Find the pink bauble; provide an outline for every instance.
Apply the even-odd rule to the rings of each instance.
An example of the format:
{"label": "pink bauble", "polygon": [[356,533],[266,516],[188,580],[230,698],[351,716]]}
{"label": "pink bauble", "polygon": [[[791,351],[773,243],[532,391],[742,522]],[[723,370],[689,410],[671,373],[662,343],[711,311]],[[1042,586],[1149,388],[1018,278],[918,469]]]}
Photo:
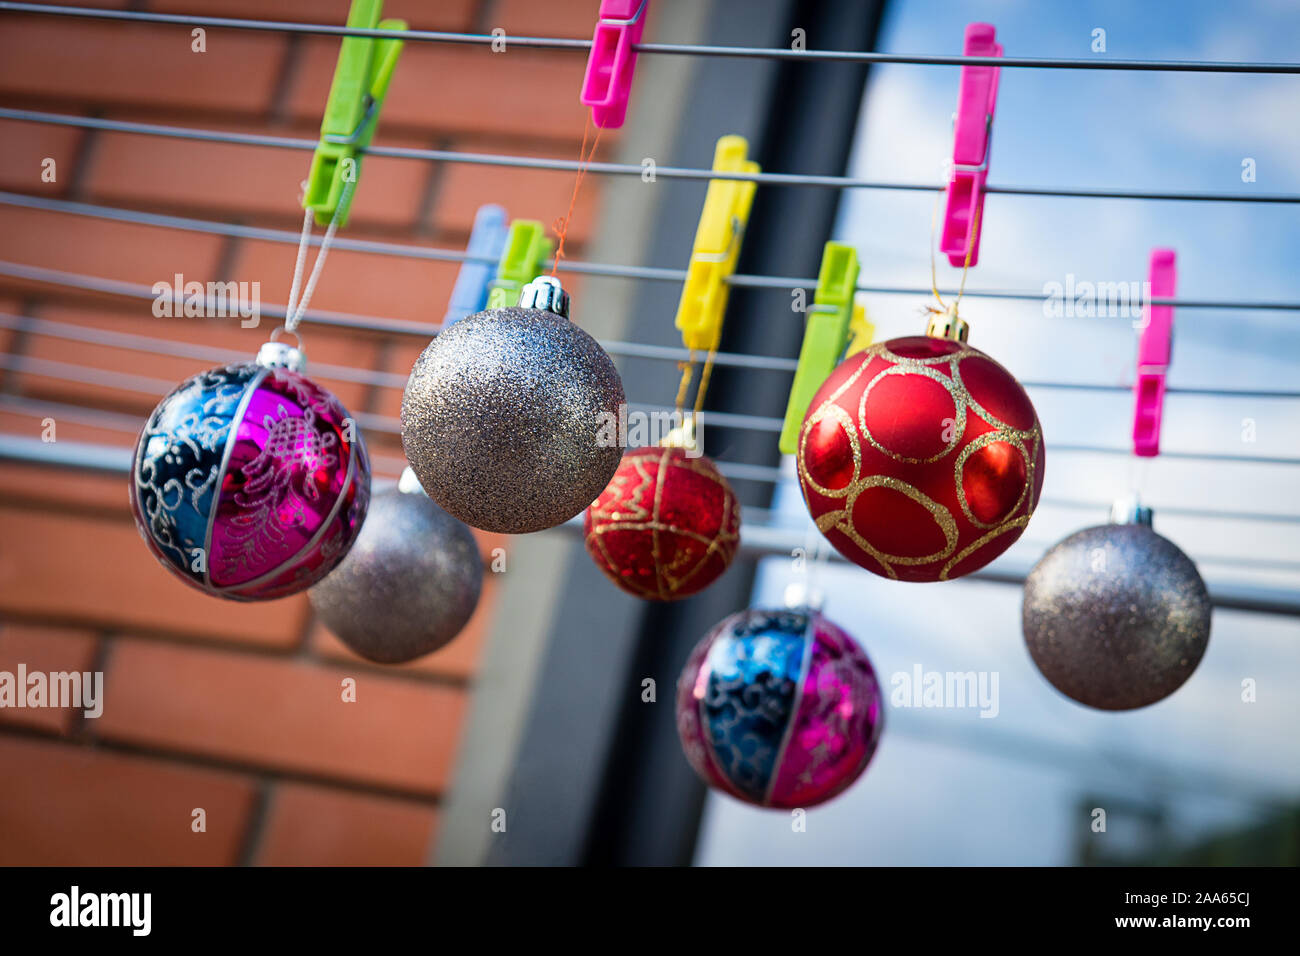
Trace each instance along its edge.
{"label": "pink bauble", "polygon": [[677,686],[677,727],[687,759],[707,784],[749,803],[774,808],[808,807],[829,800],[851,785],[864,772],[877,746],[884,718],[882,693],[869,659],[851,636],[817,612],[808,609],[750,610],[729,616],[711,630],[692,652]]}
{"label": "pink bauble", "polygon": [[324,577],[348,552],[363,522],[369,500],[370,470],[364,447],[346,410],[332,394],[292,369],[249,363],[213,369],[190,379],[164,398],[149,418],[138,441],[130,486],[133,512],[140,533],[162,565],[180,579],[212,595],[237,600],[266,600],[302,591]]}

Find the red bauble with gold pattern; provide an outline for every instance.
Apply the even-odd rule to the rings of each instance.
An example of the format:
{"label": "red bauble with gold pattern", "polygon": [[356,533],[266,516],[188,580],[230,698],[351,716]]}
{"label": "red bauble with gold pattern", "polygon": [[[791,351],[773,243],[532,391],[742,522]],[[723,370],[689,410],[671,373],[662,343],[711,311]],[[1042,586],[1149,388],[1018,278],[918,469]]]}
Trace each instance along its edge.
{"label": "red bauble with gold pattern", "polygon": [[642,599],[667,601],[683,598],[703,590],[725,571],[735,554],[739,541],[739,504],[728,482],[707,456],[689,457],[684,448],[654,446],[628,450],[609,485],[589,508],[585,517],[585,541],[588,552],[608,577],[623,590]]}
{"label": "red bauble with gold pattern", "polygon": [[819,529],[844,556],[872,572],[891,579],[926,582],[954,579],[987,565],[1019,538],[1038,502],[1043,482],[1044,454],[1041,428],[1031,401],[1014,377],[990,357],[959,340],[928,335],[895,338],[850,356],[833,371],[813,399],[802,428],[797,453],[798,472],[805,501]]}

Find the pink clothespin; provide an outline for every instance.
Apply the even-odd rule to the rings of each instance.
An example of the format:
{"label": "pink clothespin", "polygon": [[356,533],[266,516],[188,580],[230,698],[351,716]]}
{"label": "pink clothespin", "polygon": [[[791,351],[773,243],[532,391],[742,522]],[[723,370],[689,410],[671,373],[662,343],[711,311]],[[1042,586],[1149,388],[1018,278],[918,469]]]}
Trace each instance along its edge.
{"label": "pink clothespin", "polygon": [[[1141,457],[1153,457],[1158,454],[1163,402],[1166,386],[1166,375],[1172,354],[1173,306],[1157,305],[1148,302],[1145,324],[1139,342],[1135,386],[1135,409],[1133,433],[1134,453]],[[1150,298],[1173,298],[1176,290],[1176,257],[1173,249],[1155,249],[1151,252],[1149,268]]]}
{"label": "pink clothespin", "polygon": [[[953,164],[947,191],[947,197],[939,250],[947,255],[952,266],[963,267],[969,250],[970,266],[978,262],[979,239],[982,223],[975,220],[982,212],[1000,67],[971,65],[962,67],[957,110],[954,120]],[[963,56],[1003,56],[1003,47],[995,41],[995,27],[989,24],[973,23],[966,27]]]}
{"label": "pink clothespin", "polygon": [[594,124],[602,128],[619,128],[624,124],[637,56],[634,45],[640,42],[645,27],[645,12],[650,0],[602,0],[599,21],[596,27],[580,97],[581,102],[591,108]]}

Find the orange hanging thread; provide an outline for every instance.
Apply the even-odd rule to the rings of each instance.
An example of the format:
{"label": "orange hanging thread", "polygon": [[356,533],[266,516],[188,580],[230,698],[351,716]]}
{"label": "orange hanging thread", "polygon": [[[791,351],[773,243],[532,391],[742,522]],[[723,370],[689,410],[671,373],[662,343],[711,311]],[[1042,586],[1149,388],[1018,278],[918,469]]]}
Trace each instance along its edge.
{"label": "orange hanging thread", "polygon": [[[557,236],[557,244],[551,273],[552,277],[556,276],[565,252],[565,245],[569,227],[576,205],[578,195],[589,165],[593,160],[601,138],[602,128],[597,126],[594,138],[590,136],[592,127],[590,115],[588,115],[584,128],[583,142],[580,151],[578,168],[567,212],[552,224]],[[588,140],[592,140],[588,150]]]}

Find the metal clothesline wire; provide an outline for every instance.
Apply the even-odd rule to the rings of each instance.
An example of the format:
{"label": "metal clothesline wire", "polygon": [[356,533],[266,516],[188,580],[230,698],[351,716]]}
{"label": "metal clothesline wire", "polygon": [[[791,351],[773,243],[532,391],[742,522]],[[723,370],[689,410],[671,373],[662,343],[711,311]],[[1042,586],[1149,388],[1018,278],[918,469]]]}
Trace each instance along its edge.
{"label": "metal clothesline wire", "polygon": [[[175,126],[0,107],[0,119],[194,141],[309,151],[316,149],[319,140]],[[475,153],[429,148],[370,146],[357,151],[366,155],[417,160],[569,172],[583,171],[596,174],[643,177],[647,169],[639,164],[612,163],[490,153]],[[845,176],[763,172],[751,173],[656,165],[653,172],[656,179],[696,181],[722,180],[754,182],[763,185],[929,192],[944,191],[946,184],[900,183]],[[1134,200],[1222,202],[1266,204],[1300,204],[1300,194],[1268,194],[1193,192],[1168,192],[1141,190],[986,185],[985,194],[1020,196]]]}
{"label": "metal clothesline wire", "polygon": [[[0,204],[215,235],[298,245],[302,237],[296,232],[157,213],[0,191]],[[376,240],[335,237],[332,248],[432,261],[496,263],[493,257],[479,256],[463,251]],[[682,283],[687,275],[686,270],[677,268],[619,265],[576,261],[565,257],[562,268],[573,274]],[[1190,309],[1300,311],[1300,302],[1187,299],[1152,297],[1149,304]],[[734,287],[814,290],[818,280],[810,278],[733,274],[727,281]],[[1043,302],[1044,292],[992,290],[966,288],[963,297]],[[858,284],[855,291],[876,294],[930,296],[930,287],[902,287]],[[310,244],[320,245],[320,236],[311,236]],[[956,289],[943,288],[938,291],[956,295]]]}
{"label": "metal clothesline wire", "polygon": [[[42,443],[39,439],[18,437],[0,433],[0,460],[83,469],[101,473],[129,472],[129,450],[118,446],[105,446],[74,442]],[[802,529],[780,522],[774,524],[764,519],[771,518],[771,510],[742,505],[741,550],[757,556],[787,555],[802,537],[790,538],[791,533],[802,535]],[[1236,556],[1192,555],[1198,563],[1232,568],[1293,572],[1300,568],[1300,563],[1281,559],[1264,559]],[[1260,610],[1257,595],[1233,593],[1219,585],[1211,590],[1211,600],[1219,607]],[[375,488],[392,483],[405,463],[401,459],[371,456],[372,464],[389,470],[387,474],[375,469]],[[984,569],[969,575],[970,580],[1023,584],[1023,573]],[[49,403],[12,401],[10,396],[0,395],[0,407],[11,406],[31,412],[33,406],[41,406],[37,411],[51,411]],[[582,534],[581,516],[558,525],[557,530]],[[827,555],[827,560],[836,564],[847,564],[847,559],[832,550]],[[1047,544],[1024,542],[1043,551]],[[1294,613],[1288,605],[1284,613]]]}
{"label": "metal clothesline wire", "polygon": [[[130,434],[138,434],[141,423],[137,416],[78,405],[10,394],[0,394],[0,406],[25,414],[57,417],[98,428]],[[1159,510],[1161,515],[1233,521],[1254,521],[1274,523],[1300,523],[1300,514],[1268,513],[1234,510],[1192,508],[1162,505]],[[717,461],[720,470],[729,478],[769,481],[781,477],[779,469]],[[1046,497],[1041,500],[1040,505],[1076,510],[1105,511],[1111,506],[1108,502],[1094,502]],[[770,509],[745,505],[745,513],[765,517],[764,524],[772,528],[800,525],[778,515],[773,522],[774,512]],[[402,459],[379,456],[375,462],[385,465],[394,476],[406,465]],[[362,421],[366,416],[356,416],[364,431],[384,430]],[[4,365],[4,356],[0,356],[0,365]],[[28,369],[35,374],[43,373]]]}
{"label": "metal clothesline wire", "polygon": [[[0,312],[0,327],[65,340],[219,363],[245,360],[247,353],[239,350],[159,339],[149,336],[108,330],[34,316]],[[388,388],[404,389],[408,380],[405,375],[313,361],[311,370],[322,378]],[[1290,400],[1300,398],[1300,391],[1225,389],[1169,386],[1165,394],[1241,399]],[[1130,384],[1063,383],[1020,380],[1020,384],[1028,389],[1079,391],[1126,394],[1133,390]],[[760,368],[792,373],[797,366],[797,360],[753,355],[754,360],[766,361]],[[658,347],[667,355],[639,356],[664,361],[689,360],[690,352],[684,348]],[[614,349],[630,343],[612,342]]]}
{"label": "metal clothesline wire", "polygon": [[[88,383],[162,397],[175,387],[175,382],[111,370],[99,369],[54,360],[0,353],[0,368],[67,381]],[[1294,466],[1300,466],[1300,457],[1239,455],[1229,453],[1162,451],[1161,457],[1169,459]],[[781,419],[714,411],[702,411],[700,420],[720,427],[779,434],[782,424]],[[784,477],[780,467],[734,462],[719,462],[719,467],[727,477],[769,483],[780,483]],[[391,434],[400,434],[400,422],[398,418],[370,413],[353,413],[361,428]],[[1072,453],[1129,456],[1132,449],[1080,444],[1053,443],[1051,447],[1054,454]],[[628,402],[629,409],[671,416],[674,407],[649,403]]]}
{"label": "metal clothesline wire", "polygon": [[[1131,60],[1025,57],[1000,57],[820,50],[642,42],[633,46],[638,53],[831,62],[962,66],[970,65],[1018,68],[1238,73],[1300,74],[1300,63]],[[421,30],[394,31],[322,24],[231,18],[12,2],[0,2],[0,12],[18,12],[58,16],[289,33],[380,38],[394,37],[409,41],[488,46],[504,43],[506,47],[589,51],[592,41],[585,38],[534,37]]]}

